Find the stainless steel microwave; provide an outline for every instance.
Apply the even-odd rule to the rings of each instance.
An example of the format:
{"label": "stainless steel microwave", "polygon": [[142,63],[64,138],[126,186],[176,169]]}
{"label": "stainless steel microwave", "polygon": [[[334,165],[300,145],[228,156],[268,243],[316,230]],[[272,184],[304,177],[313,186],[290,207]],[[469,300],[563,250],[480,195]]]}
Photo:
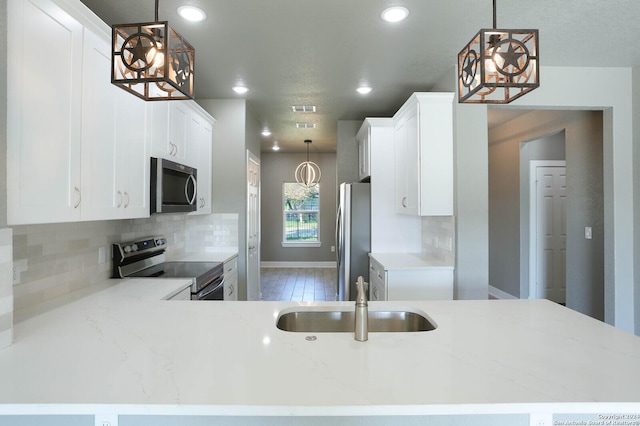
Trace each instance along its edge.
{"label": "stainless steel microwave", "polygon": [[151,214],[158,213],[169,213],[192,212],[197,210],[196,200],[197,198],[197,169],[192,167],[173,162],[166,159],[151,157],[151,173],[150,180],[151,184],[150,193],[150,210]]}

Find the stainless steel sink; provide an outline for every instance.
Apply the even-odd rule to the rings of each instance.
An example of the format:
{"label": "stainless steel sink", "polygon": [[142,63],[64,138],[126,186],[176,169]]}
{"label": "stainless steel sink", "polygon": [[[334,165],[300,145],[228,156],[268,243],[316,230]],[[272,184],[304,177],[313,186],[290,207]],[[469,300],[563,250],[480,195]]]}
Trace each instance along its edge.
{"label": "stainless steel sink", "polygon": [[[355,316],[354,310],[323,310],[299,309],[297,310],[286,310],[280,313],[276,325],[281,330],[292,332],[310,332],[314,333],[331,332],[354,332]],[[430,319],[420,313],[404,310],[368,310],[368,326],[369,332],[418,332],[435,330],[436,326]]]}

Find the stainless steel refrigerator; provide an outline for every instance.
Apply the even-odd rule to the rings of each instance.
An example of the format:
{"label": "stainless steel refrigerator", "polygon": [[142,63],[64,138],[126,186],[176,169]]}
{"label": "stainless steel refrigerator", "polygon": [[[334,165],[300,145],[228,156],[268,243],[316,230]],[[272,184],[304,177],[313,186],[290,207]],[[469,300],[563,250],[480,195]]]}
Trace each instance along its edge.
{"label": "stainless steel refrigerator", "polygon": [[337,278],[337,299],[343,301],[355,300],[356,294],[356,282],[359,275],[363,276],[368,282],[369,261],[368,254],[371,248],[371,210],[370,183],[341,183],[339,189],[339,201],[336,220],[336,248],[338,277]]}

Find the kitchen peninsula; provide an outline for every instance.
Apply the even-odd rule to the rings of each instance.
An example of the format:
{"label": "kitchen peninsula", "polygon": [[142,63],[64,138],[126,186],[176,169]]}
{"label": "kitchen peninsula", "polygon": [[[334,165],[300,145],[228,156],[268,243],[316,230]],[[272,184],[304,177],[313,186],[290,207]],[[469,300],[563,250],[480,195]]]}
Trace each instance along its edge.
{"label": "kitchen peninsula", "polygon": [[370,302],[369,310],[384,307],[405,308],[422,311],[438,325],[436,331],[408,333],[370,333],[368,342],[355,342],[352,333],[315,333],[316,340],[305,339],[310,333],[286,332],[275,328],[279,311],[293,307],[316,309],[350,306],[352,302],[205,302],[164,300],[186,283],[179,280],[127,279],[108,284],[103,290],[15,324],[15,343],[0,352],[0,425],[2,415],[38,413],[148,415],[305,415],[324,416],[429,415],[447,413],[523,413],[592,407],[617,411],[640,410],[640,338],[545,300]]}

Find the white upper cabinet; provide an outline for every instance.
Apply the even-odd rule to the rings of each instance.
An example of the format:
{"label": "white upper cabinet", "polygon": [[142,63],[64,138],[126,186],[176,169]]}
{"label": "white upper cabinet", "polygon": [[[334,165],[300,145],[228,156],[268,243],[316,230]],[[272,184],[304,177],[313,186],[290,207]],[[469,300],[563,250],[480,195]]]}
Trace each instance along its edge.
{"label": "white upper cabinet", "polygon": [[453,214],[453,93],[414,93],[394,116],[395,138],[395,208],[397,213],[424,216],[448,216]]}
{"label": "white upper cabinet", "polygon": [[82,184],[84,192],[81,214],[83,220],[97,220],[145,217],[149,215],[148,198],[149,172],[146,127],[146,103],[112,84],[110,80],[110,42],[85,30],[83,58],[84,67],[82,97]]}
{"label": "white upper cabinet", "polygon": [[371,176],[371,128],[366,121],[357,134],[356,138],[358,145],[358,158],[359,168],[358,173],[360,182],[367,181]]}
{"label": "white upper cabinet", "polygon": [[210,214],[212,207],[211,203],[212,171],[212,149],[213,127],[214,121],[211,117],[201,113],[193,107],[190,112],[188,121],[187,134],[189,144],[188,149],[189,156],[187,164],[197,169],[197,211],[190,214]]}
{"label": "white upper cabinet", "polygon": [[33,223],[47,223],[79,220],[83,191],[81,183],[81,122],[82,41],[83,29],[81,24],[49,0],[8,0],[8,23],[7,128],[7,220],[10,225]]}
{"label": "white upper cabinet", "polygon": [[188,156],[188,131],[190,111],[189,101],[157,101],[152,103],[151,107],[153,111],[152,138],[153,142],[152,147],[153,156],[168,159],[175,162],[181,163],[185,163]]}
{"label": "white upper cabinet", "polygon": [[45,223],[144,217],[148,216],[149,154],[147,132],[147,104],[110,83],[110,41],[107,25],[74,9],[74,18],[50,0],[10,0],[8,6],[9,29],[8,120],[7,164],[8,168],[8,224]]}

